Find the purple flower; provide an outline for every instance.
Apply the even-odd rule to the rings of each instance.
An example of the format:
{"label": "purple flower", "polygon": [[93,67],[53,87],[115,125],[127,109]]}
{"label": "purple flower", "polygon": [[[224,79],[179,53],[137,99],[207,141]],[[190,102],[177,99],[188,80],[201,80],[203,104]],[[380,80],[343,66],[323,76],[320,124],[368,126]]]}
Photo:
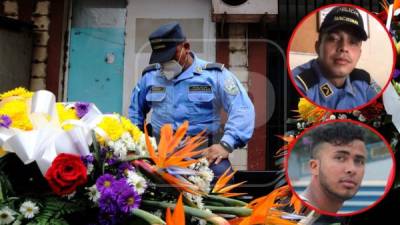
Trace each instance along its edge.
{"label": "purple flower", "polygon": [[126,162],[124,162],[120,164],[118,170],[118,172],[121,174],[125,174],[126,176],[127,172],[128,171],[134,171],[134,167],[130,164],[132,163]]}
{"label": "purple flower", "polygon": [[83,161],[86,166],[90,164],[93,164],[94,158],[95,157],[91,154],[85,156],[81,156],[81,160]]}
{"label": "purple flower", "polygon": [[113,181],[111,188],[112,190],[115,195],[119,195],[121,194],[128,189],[132,189],[131,188],[127,182],[128,181],[124,178],[118,180],[114,182]]}
{"label": "purple flower", "polygon": [[10,117],[6,115],[1,115],[0,118],[0,127],[9,128],[9,126],[10,126],[12,122]]}
{"label": "purple flower", "polygon": [[75,104],[76,112],[77,116],[80,118],[81,118],[87,114],[89,109],[89,103],[82,102],[78,102]]}
{"label": "purple flower", "polygon": [[139,194],[132,188],[129,188],[119,195],[117,202],[118,202],[118,206],[121,211],[125,213],[128,213],[132,211],[133,209],[138,208],[141,201],[141,198]]}
{"label": "purple flower", "polygon": [[106,190],[109,189],[111,189],[111,187],[115,181],[115,179],[112,175],[108,174],[104,174],[103,176],[99,177],[96,181],[96,186],[98,190],[102,193]]}
{"label": "purple flower", "polygon": [[109,189],[105,189],[101,194],[99,201],[98,200],[100,210],[103,212],[111,214],[116,214],[118,209],[117,198],[117,197],[113,191],[114,190]]}
{"label": "purple flower", "polygon": [[111,166],[117,163],[118,161],[117,155],[116,157],[113,152],[110,148],[103,148],[102,147],[101,152],[102,157],[104,157],[106,163]]}
{"label": "purple flower", "polygon": [[118,219],[117,215],[105,213],[100,213],[98,217],[99,223],[102,225],[114,225],[118,224]]}
{"label": "purple flower", "polygon": [[400,76],[400,70],[399,69],[395,69],[393,75],[393,79],[394,79]]}

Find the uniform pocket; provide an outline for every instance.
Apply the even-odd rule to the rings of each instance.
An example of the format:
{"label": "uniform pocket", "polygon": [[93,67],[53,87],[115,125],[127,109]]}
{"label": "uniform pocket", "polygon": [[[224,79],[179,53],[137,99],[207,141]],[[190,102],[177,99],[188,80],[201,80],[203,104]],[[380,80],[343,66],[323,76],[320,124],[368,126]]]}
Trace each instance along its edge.
{"label": "uniform pocket", "polygon": [[146,100],[155,113],[162,115],[166,113],[165,112],[167,109],[166,100],[165,102],[166,96],[166,92],[159,92],[153,93],[155,92],[149,92],[146,96]]}
{"label": "uniform pocket", "polygon": [[215,97],[213,93],[189,93],[188,96],[188,100],[191,102],[194,107],[194,113],[207,113],[208,111],[213,109],[213,101]]}
{"label": "uniform pocket", "polygon": [[194,103],[202,103],[211,102],[214,98],[214,94],[210,93],[189,93],[188,96],[189,101],[193,102]]}
{"label": "uniform pocket", "polygon": [[146,101],[151,102],[161,102],[165,99],[166,95],[166,93],[165,92],[161,93],[151,93],[151,92],[146,95]]}

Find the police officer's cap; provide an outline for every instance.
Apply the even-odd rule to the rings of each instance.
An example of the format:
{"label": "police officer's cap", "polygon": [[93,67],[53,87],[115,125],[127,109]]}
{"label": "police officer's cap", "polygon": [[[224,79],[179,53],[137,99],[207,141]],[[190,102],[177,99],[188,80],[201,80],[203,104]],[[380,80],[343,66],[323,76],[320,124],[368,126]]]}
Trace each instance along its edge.
{"label": "police officer's cap", "polygon": [[324,20],[321,25],[319,32],[322,33],[328,33],[333,30],[340,27],[347,26],[352,28],[356,30],[361,40],[365,41],[368,37],[364,29],[364,25],[362,17],[360,13],[356,8],[344,6],[339,6],[341,7],[336,7],[331,10],[326,16]]}
{"label": "police officer's cap", "polygon": [[179,24],[175,22],[171,23],[165,24],[156,29],[153,33],[150,34],[149,39],[152,49],[152,53],[150,59],[150,64],[155,63],[162,63],[170,60],[174,57],[176,50],[176,46],[184,41],[185,37]]}

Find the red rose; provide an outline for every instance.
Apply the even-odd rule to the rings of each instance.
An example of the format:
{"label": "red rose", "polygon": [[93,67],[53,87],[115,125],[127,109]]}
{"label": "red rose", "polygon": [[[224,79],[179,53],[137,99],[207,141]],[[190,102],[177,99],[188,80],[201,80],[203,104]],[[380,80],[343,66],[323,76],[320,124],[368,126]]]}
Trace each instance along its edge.
{"label": "red rose", "polygon": [[45,177],[54,192],[59,195],[66,195],[71,193],[75,191],[77,187],[86,183],[87,179],[87,170],[85,166],[81,160],[80,156],[70,154],[62,153],[56,157],[51,166],[46,172]]}
{"label": "red rose", "polygon": [[382,103],[378,102],[375,102],[360,110],[362,115],[368,120],[372,120],[376,118],[381,115],[384,109],[384,107]]}

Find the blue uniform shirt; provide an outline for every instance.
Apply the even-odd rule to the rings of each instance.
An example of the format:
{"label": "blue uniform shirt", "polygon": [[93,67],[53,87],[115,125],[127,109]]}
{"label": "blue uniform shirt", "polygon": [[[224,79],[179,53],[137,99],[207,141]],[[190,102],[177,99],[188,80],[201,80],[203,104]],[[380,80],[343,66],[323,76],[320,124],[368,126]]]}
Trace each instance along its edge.
{"label": "blue uniform shirt", "polygon": [[136,86],[133,91],[131,99],[131,104],[129,108],[129,117],[132,122],[142,128],[147,113],[152,109],[151,124],[156,135],[160,134],[160,129],[163,125],[168,123],[172,124],[175,131],[185,120],[189,121],[188,135],[194,135],[205,129],[208,134],[216,134],[220,126],[220,109],[222,108],[227,112],[228,118],[224,128],[224,133],[221,140],[225,141],[231,146],[235,148],[244,146],[248,141],[252,135],[254,128],[255,116],[254,107],[245,90],[241,84],[233,74],[226,69],[207,67],[208,62],[202,60],[198,58],[192,53],[194,59],[192,65],[183,72],[177,77],[172,80],[168,80],[162,75],[159,67],[145,73]]}
{"label": "blue uniform shirt", "polygon": [[[351,75],[347,77],[343,88],[337,88],[323,76],[319,65],[316,59],[314,59],[304,64],[299,66],[292,70],[292,74],[298,88],[311,100],[317,104],[331,109],[346,110],[354,108],[366,103],[374,97],[380,92],[380,87],[370,78],[368,73],[362,70],[355,69],[354,71],[357,71],[357,75]],[[311,78],[309,73],[308,79],[304,79],[304,76],[300,76],[305,70],[312,71],[313,78]]]}

